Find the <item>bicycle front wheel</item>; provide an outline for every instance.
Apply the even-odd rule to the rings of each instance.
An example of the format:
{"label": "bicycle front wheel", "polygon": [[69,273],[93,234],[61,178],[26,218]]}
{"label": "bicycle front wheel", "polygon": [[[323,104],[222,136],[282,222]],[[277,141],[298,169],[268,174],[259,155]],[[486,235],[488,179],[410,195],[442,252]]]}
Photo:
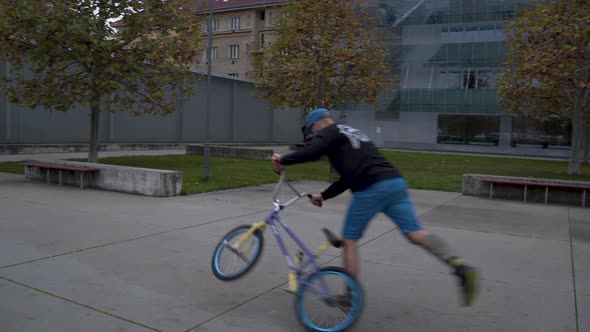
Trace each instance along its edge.
{"label": "bicycle front wheel", "polygon": [[300,287],[296,301],[296,309],[297,315],[301,323],[308,329],[312,331],[333,332],[343,331],[351,326],[357,321],[360,316],[363,302],[362,295],[362,290],[358,282],[342,268],[338,267],[325,267],[307,277]]}
{"label": "bicycle front wheel", "polygon": [[220,241],[217,245],[213,254],[211,265],[212,271],[216,278],[225,281],[234,280],[242,276],[252,268],[258,260],[263,248],[263,236],[260,230],[255,231],[238,245],[243,236],[245,236],[252,226],[248,225],[244,225],[236,228],[227,233]]}

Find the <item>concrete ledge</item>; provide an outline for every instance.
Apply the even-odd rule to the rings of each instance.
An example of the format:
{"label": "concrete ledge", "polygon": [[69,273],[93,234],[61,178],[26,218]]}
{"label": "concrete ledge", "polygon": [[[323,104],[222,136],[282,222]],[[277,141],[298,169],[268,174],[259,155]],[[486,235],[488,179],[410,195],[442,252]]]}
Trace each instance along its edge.
{"label": "concrete ledge", "polygon": [[[489,183],[481,180],[485,178],[504,181],[513,181],[524,182],[535,186],[527,186],[526,195],[526,202],[532,202],[543,203],[547,200],[548,203],[584,206],[590,206],[590,192],[587,188],[585,198],[582,189],[566,188],[545,187],[546,184],[553,185],[576,186],[590,186],[590,182],[552,179],[516,177],[476,174],[463,174],[463,180],[462,193],[465,195],[486,197],[490,197],[490,191],[491,187]],[[525,201],[525,190],[524,185],[518,184],[496,184],[493,189],[493,198],[516,200]]]}
{"label": "concrete ledge", "polygon": [[[0,155],[36,154],[47,153],[59,153],[82,152],[88,152],[89,144],[0,144]],[[98,151],[135,151],[158,150],[171,150],[184,149],[187,144],[167,143],[104,143],[98,145]]]}
{"label": "concrete ledge", "polygon": [[[87,152],[90,145],[83,143],[44,144],[43,144],[0,144],[0,155],[36,154],[54,153]],[[197,142],[192,143],[187,143],[102,143],[98,145],[98,151],[137,151],[160,150],[184,150],[190,144],[202,144]],[[214,145],[219,145],[235,147],[264,146],[278,146],[285,145],[288,143],[272,143],[266,142],[254,143],[220,143],[218,142]]]}
{"label": "concrete ledge", "polygon": [[[210,145],[210,156],[242,159],[257,160],[271,160],[273,153],[273,149],[258,149],[243,147],[228,146],[214,145]],[[204,145],[200,144],[192,144],[186,146],[186,154],[202,155],[204,150]]]}
{"label": "concrete ledge", "polygon": [[[175,196],[181,194],[183,176],[182,172],[176,171],[163,170],[121,166],[92,163],[37,158],[27,160],[29,161],[59,165],[68,165],[73,166],[98,168],[100,170],[93,174],[87,174],[84,179],[84,186],[99,189],[143,195],[158,197],[166,197]],[[80,186],[80,177],[77,173],[66,171],[62,171],[62,184]],[[36,168],[29,168],[28,173],[29,179],[47,181],[47,172]],[[52,170],[50,173],[50,183],[57,185],[58,179],[58,171]]]}

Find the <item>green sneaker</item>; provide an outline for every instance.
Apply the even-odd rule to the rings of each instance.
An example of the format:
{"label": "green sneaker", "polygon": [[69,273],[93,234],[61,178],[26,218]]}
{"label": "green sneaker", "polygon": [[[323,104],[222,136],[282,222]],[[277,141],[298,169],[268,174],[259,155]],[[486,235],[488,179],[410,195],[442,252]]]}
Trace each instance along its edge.
{"label": "green sneaker", "polygon": [[480,275],[479,271],[475,268],[461,263],[456,265],[454,274],[459,278],[459,286],[461,287],[463,298],[463,306],[471,306],[474,302],[477,295],[479,291]]}

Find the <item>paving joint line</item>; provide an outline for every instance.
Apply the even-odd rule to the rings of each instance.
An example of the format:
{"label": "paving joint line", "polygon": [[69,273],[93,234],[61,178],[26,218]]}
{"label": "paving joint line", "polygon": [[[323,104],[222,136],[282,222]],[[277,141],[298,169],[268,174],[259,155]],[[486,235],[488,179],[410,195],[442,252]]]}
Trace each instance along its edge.
{"label": "paving joint line", "polygon": [[570,246],[570,254],[572,273],[573,290],[574,298],[575,317],[576,325],[576,332],[580,332],[579,325],[579,316],[578,309],[577,292],[576,285],[575,266],[574,255],[573,240],[571,228],[571,213],[570,215],[571,208],[568,208],[568,222],[569,232],[570,242],[569,240]]}
{"label": "paving joint line", "polygon": [[2,279],[12,283],[35,291],[70,303],[89,309],[102,314],[140,326],[150,330],[155,331],[161,332],[161,330],[117,315],[108,312],[91,306],[86,304],[75,301],[64,297],[23,283],[1,276],[0,275],[0,279]]}
{"label": "paving joint line", "polygon": [[257,295],[247,300],[228,309],[223,312],[216,315],[186,330],[185,332],[187,332],[191,331],[208,323],[224,315],[233,311],[238,308],[255,300],[273,291],[286,284],[288,283],[286,282],[282,282],[276,286],[272,287],[272,288]]}
{"label": "paving joint line", "polygon": [[215,220],[208,222],[200,224],[171,229],[159,232],[128,239],[108,243],[62,253],[54,255],[43,257],[27,261],[11,264],[4,266],[0,266],[0,270],[3,269],[22,265],[39,261],[53,258],[81,252],[94,249],[101,248],[109,246],[151,237],[173,232],[197,227],[238,218],[268,211],[268,210],[257,211],[237,216]]}
{"label": "paving joint line", "polygon": [[567,239],[555,239],[544,237],[529,235],[519,234],[507,233],[503,233],[492,231],[481,230],[473,229],[469,229],[458,227],[446,226],[438,225],[427,223],[423,223],[423,225],[433,227],[449,229],[458,230],[488,234],[500,235],[518,237],[528,238],[533,239],[546,240],[560,242],[565,242],[569,243],[571,241]]}

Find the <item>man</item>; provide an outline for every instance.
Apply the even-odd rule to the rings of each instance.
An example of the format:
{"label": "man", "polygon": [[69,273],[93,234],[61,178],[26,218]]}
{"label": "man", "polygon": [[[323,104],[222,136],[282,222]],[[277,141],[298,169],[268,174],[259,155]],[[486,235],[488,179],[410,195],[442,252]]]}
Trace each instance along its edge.
{"label": "man", "polygon": [[362,236],[367,225],[378,212],[383,212],[398,225],[399,229],[410,242],[423,248],[451,267],[458,278],[463,295],[463,303],[468,306],[473,303],[478,289],[479,271],[465,264],[459,259],[451,254],[449,248],[441,238],[423,229],[417,220],[413,206],[408,194],[408,187],[399,170],[387,161],[365,134],[358,130],[335,122],[326,109],[316,109],[308,114],[307,124],[314,134],[311,144],[298,151],[285,156],[275,154],[272,161],[277,171],[288,165],[317,160],[323,155],[327,155],[332,165],[340,175],[340,179],[332,184],[320,194],[314,194],[310,200],[313,205],[321,206],[322,202],[338,195],[348,189],[352,191],[353,196],[343,225],[344,261],[347,271],[357,279],[359,274],[358,241]]}

